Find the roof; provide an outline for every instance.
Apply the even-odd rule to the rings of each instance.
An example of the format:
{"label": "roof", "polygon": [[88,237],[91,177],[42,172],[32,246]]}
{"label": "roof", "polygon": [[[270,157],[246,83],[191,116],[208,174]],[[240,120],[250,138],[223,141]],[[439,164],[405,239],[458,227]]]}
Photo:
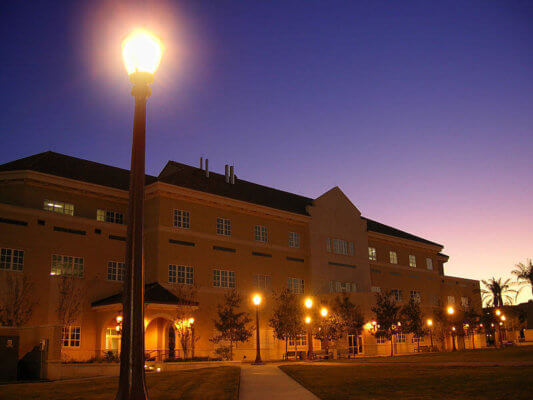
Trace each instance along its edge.
{"label": "roof", "polygon": [[313,199],[246,181],[239,179],[235,179],[235,184],[228,184],[225,180],[225,176],[217,173],[209,172],[209,177],[205,177],[205,171],[201,169],[172,161],[169,161],[159,175],[158,180],[165,183],[221,196],[281,210],[304,215],[308,215],[306,207],[313,204]]}
{"label": "roof", "polygon": [[[163,287],[158,283],[156,282],[145,285],[145,303],[163,304],[172,305],[177,305],[198,306],[198,302],[181,299]],[[122,303],[122,292],[91,303],[92,307],[102,306]]]}
{"label": "roof", "polygon": [[[98,163],[50,151],[47,151],[0,165],[0,171],[6,171],[29,170],[66,178],[95,184],[127,191],[129,188],[129,170]],[[150,184],[157,180],[154,176],[146,175],[146,184]]]}
{"label": "roof", "polygon": [[444,246],[440,244],[436,243],[420,237],[392,227],[378,222],[364,217],[361,217],[367,221],[367,231],[375,232],[386,235],[419,242],[430,245],[438,246],[442,248]]}

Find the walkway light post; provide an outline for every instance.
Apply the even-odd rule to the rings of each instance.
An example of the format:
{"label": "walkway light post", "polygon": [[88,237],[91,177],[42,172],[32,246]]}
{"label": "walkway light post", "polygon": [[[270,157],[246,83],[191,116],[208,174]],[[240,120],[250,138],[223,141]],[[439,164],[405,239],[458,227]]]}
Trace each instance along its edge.
{"label": "walkway light post", "polygon": [[144,262],[143,245],[145,157],[146,102],[151,93],[149,85],[153,82],[155,72],[160,63],[162,52],[161,42],[156,37],[145,31],[138,30],[134,32],[123,41],[122,48],[123,59],[128,74],[133,85],[131,93],[135,100],[129,193],[127,236],[125,261],[126,271],[124,283],[123,306],[123,318],[121,342],[120,371],[119,385],[116,400],[143,400],[148,398],[146,390],[144,364],[145,360],[144,347]]}
{"label": "walkway light post", "polygon": [[[452,335],[451,333],[452,339],[452,351],[456,351],[455,338],[455,332],[456,328],[454,327],[452,327]],[[448,306],[447,311],[447,313],[450,317],[454,315],[455,311],[454,307],[452,306]]]}
{"label": "walkway light post", "polygon": [[262,364],[261,356],[260,351],[260,338],[259,317],[259,307],[262,301],[262,299],[261,295],[257,294],[253,296],[253,302],[256,307],[256,358],[254,362],[254,364]]}
{"label": "walkway light post", "polygon": [[[310,316],[305,317],[305,322],[307,326],[308,346],[307,359],[309,360],[313,360],[314,358],[313,346],[312,333],[312,328],[311,324],[312,320]],[[304,303],[305,307],[309,310],[311,309],[313,305],[313,300],[309,297],[305,299]]]}
{"label": "walkway light post", "polygon": [[195,355],[195,334],[194,325],[195,319],[191,317],[189,320],[188,320],[191,331],[191,360],[193,360]]}
{"label": "walkway light post", "polygon": [[430,335],[431,350],[432,349],[433,351],[433,339],[432,337],[433,323],[432,319],[427,319],[426,323],[428,327]]}

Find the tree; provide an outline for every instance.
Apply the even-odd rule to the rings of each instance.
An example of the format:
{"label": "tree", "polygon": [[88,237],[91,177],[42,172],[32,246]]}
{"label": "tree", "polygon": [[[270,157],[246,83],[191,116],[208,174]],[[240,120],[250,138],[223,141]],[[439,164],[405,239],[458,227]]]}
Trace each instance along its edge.
{"label": "tree", "polygon": [[475,349],[475,334],[478,329],[480,319],[480,315],[471,307],[469,307],[464,311],[463,318],[463,324],[467,329],[467,333],[472,336],[472,348]]}
{"label": "tree", "polygon": [[246,342],[253,334],[252,330],[248,325],[250,322],[250,318],[247,312],[237,312],[236,310],[240,308],[241,302],[240,296],[234,289],[225,295],[223,304],[218,304],[217,307],[218,320],[214,320],[215,329],[220,333],[209,340],[215,343],[218,343],[222,341],[229,341],[230,345],[230,359],[233,360],[233,344],[237,342]]}
{"label": "tree", "polygon": [[27,323],[30,319],[33,313],[33,309],[37,302],[35,301],[32,283],[27,276],[17,272],[4,272],[0,281],[0,326],[21,326]]}
{"label": "tree", "polygon": [[181,300],[182,304],[177,307],[175,313],[175,319],[173,322],[174,329],[183,351],[183,359],[189,358],[188,357],[189,348],[193,355],[195,342],[199,340],[199,337],[193,337],[192,332],[192,327],[189,321],[193,316],[197,305],[197,291],[195,287],[191,285],[177,285],[172,287],[172,292],[177,298]]}
{"label": "tree", "polygon": [[317,317],[317,322],[315,332],[315,338],[323,343],[323,345],[326,355],[329,355],[329,345],[331,341],[335,341],[339,339],[343,336],[344,332],[344,328],[343,321],[340,316],[340,315],[334,312],[329,312],[326,317],[320,316]]}
{"label": "tree", "polygon": [[391,356],[393,356],[393,344],[392,339],[397,329],[398,315],[400,308],[396,303],[390,291],[383,293],[376,293],[376,305],[372,307],[372,310],[376,316],[377,328],[374,334],[377,336],[383,336],[391,342]]}
{"label": "tree", "polygon": [[274,307],[273,314],[269,322],[269,326],[273,328],[275,337],[279,340],[285,340],[286,348],[286,354],[287,352],[288,339],[294,339],[296,348],[296,339],[298,335],[304,332],[303,319],[303,309],[300,303],[298,296],[287,289],[284,289],[279,292],[274,294]]}
{"label": "tree", "polygon": [[419,301],[413,297],[411,297],[408,303],[403,306],[400,311],[400,319],[402,323],[401,327],[403,332],[412,334],[418,339],[417,346],[417,351],[421,350],[420,349],[420,339],[426,332],[426,330],[422,319],[422,315]]}
{"label": "tree", "polygon": [[496,279],[494,277],[488,280],[483,280],[481,281],[485,288],[481,290],[482,298],[483,302],[488,306],[498,307],[507,304],[512,304],[514,298],[510,295],[516,296],[517,291],[511,288],[511,278],[504,281],[500,278]]}
{"label": "tree", "polygon": [[350,334],[359,335],[365,323],[359,306],[351,302],[349,296],[345,295],[341,298],[339,296],[335,298],[332,309],[333,314],[336,315],[339,322],[345,334]]}
{"label": "tree", "polygon": [[528,259],[526,264],[522,263],[516,264],[515,269],[511,273],[516,276],[519,284],[521,286],[517,294],[525,287],[530,286],[530,287],[533,294],[533,268],[532,259]]}
{"label": "tree", "polygon": [[66,275],[62,275],[54,277],[57,281],[58,293],[58,302],[56,310],[59,323],[64,327],[72,325],[78,318],[81,313],[86,290],[82,281],[78,278]]}

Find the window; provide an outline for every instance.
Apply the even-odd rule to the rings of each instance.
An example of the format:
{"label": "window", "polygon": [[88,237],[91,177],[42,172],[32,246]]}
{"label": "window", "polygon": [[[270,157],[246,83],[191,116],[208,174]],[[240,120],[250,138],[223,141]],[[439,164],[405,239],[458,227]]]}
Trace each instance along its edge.
{"label": "window", "polygon": [[328,237],[326,241],[326,246],[327,252],[331,252],[331,239]]}
{"label": "window", "polygon": [[174,265],[169,265],[168,270],[168,282],[171,283],[185,284],[192,285],[194,282],[194,269],[192,266]]}
{"label": "window", "polygon": [[416,257],[413,255],[409,255],[409,266],[412,267],[416,267]]}
{"label": "window", "polygon": [[52,260],[51,275],[59,275],[72,276],[80,278],[83,278],[84,274],[84,259],[80,257],[76,257],[60,255],[56,255],[52,255]]}
{"label": "window", "polygon": [[435,294],[431,294],[430,297],[430,304],[434,306],[439,306],[439,297],[436,295]]}
{"label": "window", "polygon": [[222,270],[214,269],[213,272],[214,273],[213,278],[213,287],[230,288],[235,288],[235,272],[233,271]]}
{"label": "window", "polygon": [[62,342],[64,347],[80,347],[81,335],[81,327],[77,326],[67,326],[62,328]]}
{"label": "window", "polygon": [[[296,346],[307,346],[307,335],[305,334],[298,334],[296,340]],[[289,339],[289,347],[294,346],[295,346],[295,342],[293,337],[292,339]]]}
{"label": "window", "polygon": [[464,308],[468,308],[469,306],[469,298],[467,297],[461,297],[461,306]]}
{"label": "window", "polygon": [[289,232],[288,241],[289,247],[298,248],[300,247],[300,234],[295,232]]}
{"label": "window", "polygon": [[123,262],[109,261],[108,263],[107,278],[108,280],[117,281],[124,281],[125,273],[125,265]]}
{"label": "window", "polygon": [[413,344],[414,343],[420,343],[418,342],[423,343],[424,341],[424,336],[419,337],[415,336],[413,336],[411,340]]}
{"label": "window", "polygon": [[222,218],[217,218],[216,233],[220,235],[231,236],[231,220]]}
{"label": "window", "polygon": [[389,252],[390,258],[390,263],[393,264],[398,264],[397,253],[393,251],[391,251]]}
{"label": "window", "polygon": [[295,278],[290,278],[290,276],[287,280],[287,287],[292,293],[299,294],[303,294],[304,292],[304,281],[303,279]]}
{"label": "window", "polygon": [[58,201],[48,200],[44,200],[43,208],[45,211],[49,211],[73,216],[74,214],[74,205],[72,204],[67,203]]}
{"label": "window", "polygon": [[109,211],[101,209],[97,209],[97,219],[98,221],[114,223],[119,224],[124,224],[124,217],[123,213],[121,213],[114,211]]}
{"label": "window", "polygon": [[369,256],[369,260],[373,261],[377,261],[377,253],[375,248],[371,247],[369,247],[368,250]]}
{"label": "window", "polygon": [[330,292],[341,292],[345,293],[352,292],[356,292],[357,290],[357,286],[355,282],[346,282],[334,281],[330,281]]}
{"label": "window", "polygon": [[254,229],[255,237],[255,241],[257,241],[265,243],[267,242],[267,230],[266,226],[256,225],[255,225]]}
{"label": "window", "polygon": [[428,270],[433,270],[433,263],[431,258],[426,258],[426,265]]}
{"label": "window", "polygon": [[265,290],[270,290],[271,288],[271,276],[267,275],[254,275],[254,286],[257,288]]}
{"label": "window", "polygon": [[387,340],[385,336],[383,335],[378,335],[377,334],[376,339],[377,344],[382,344],[386,343]]}
{"label": "window", "polygon": [[402,290],[398,289],[392,289],[391,291],[391,295],[394,299],[396,301],[402,301]]}
{"label": "window", "polygon": [[348,242],[344,240],[338,239],[333,239],[333,251],[335,254],[352,255],[354,251],[352,242]]}
{"label": "window", "polygon": [[190,227],[190,212],[188,211],[175,209],[174,211],[173,209],[173,226],[176,227],[185,229],[189,229]]}
{"label": "window", "polygon": [[397,335],[396,339],[397,343],[405,343],[406,341],[406,337],[404,333],[397,333]]}
{"label": "window", "polygon": [[371,292],[377,293],[381,293],[381,289],[380,287],[372,286],[371,288]]}
{"label": "window", "polygon": [[447,296],[447,303],[450,305],[454,305],[455,303],[455,297],[453,296]]}
{"label": "window", "polygon": [[21,271],[23,270],[24,256],[24,251],[16,249],[0,248],[0,270],[4,270]]}
{"label": "window", "polygon": [[410,293],[410,298],[414,299],[416,302],[420,303],[421,301],[421,296],[420,291],[411,290]]}

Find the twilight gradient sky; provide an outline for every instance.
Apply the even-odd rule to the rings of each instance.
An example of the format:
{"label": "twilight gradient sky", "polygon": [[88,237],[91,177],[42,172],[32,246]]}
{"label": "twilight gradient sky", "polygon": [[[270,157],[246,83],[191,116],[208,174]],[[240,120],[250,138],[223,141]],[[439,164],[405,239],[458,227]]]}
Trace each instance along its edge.
{"label": "twilight gradient sky", "polygon": [[[135,26],[143,25],[160,34],[167,48],[154,84],[148,112],[147,172],[156,174],[169,159],[196,165],[200,156],[209,156],[211,169],[221,172],[225,163],[234,163],[238,177],[313,197],[338,184],[364,215],[444,244],[448,255],[447,274],[481,279],[508,275],[514,264],[533,256],[533,3],[529,1],[378,1],[78,1],[42,1],[22,2],[12,0],[0,4],[0,84],[0,163],[49,149],[128,169],[129,165],[133,103],[120,56],[121,39]],[[530,298],[530,290],[525,290],[521,300]]]}

